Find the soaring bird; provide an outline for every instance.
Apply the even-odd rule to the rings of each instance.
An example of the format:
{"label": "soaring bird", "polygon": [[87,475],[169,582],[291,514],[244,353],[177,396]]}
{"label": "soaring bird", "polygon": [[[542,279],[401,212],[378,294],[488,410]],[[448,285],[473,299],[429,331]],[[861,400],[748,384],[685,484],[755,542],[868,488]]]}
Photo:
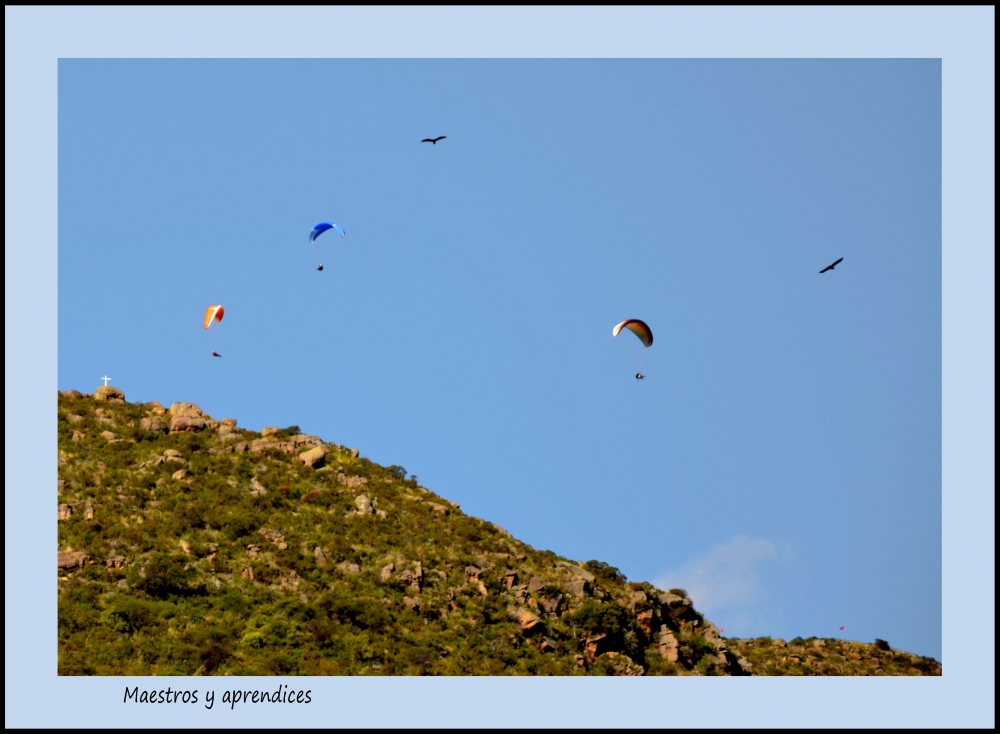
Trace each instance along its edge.
{"label": "soaring bird", "polygon": [[835,268],[835,266],[842,262],[844,258],[842,257],[833,263],[825,268],[818,272],[824,273]]}
{"label": "soaring bird", "polygon": [[436,141],[437,142],[446,138],[446,136],[440,136],[436,138],[428,138],[421,141],[422,142],[431,142],[431,143],[436,145]]}

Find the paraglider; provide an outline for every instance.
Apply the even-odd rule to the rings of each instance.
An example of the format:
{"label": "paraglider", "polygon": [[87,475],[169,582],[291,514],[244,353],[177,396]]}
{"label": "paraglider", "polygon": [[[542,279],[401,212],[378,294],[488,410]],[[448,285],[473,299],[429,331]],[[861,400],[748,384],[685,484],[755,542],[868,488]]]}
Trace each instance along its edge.
{"label": "paraglider", "polygon": [[[319,222],[311,231],[309,239],[312,244],[320,235],[329,230],[333,230],[339,233],[342,238],[346,236],[345,230],[335,223],[325,222]],[[324,269],[322,263],[317,267],[317,271],[321,271]]]}
{"label": "paraglider", "polygon": [[834,269],[839,263],[843,261],[843,256],[833,263],[820,271],[818,272],[821,274]]}
{"label": "paraglider", "polygon": [[221,322],[224,314],[224,307],[221,305],[212,305],[207,308],[205,313],[204,328],[207,330],[213,321]]}
{"label": "paraglider", "polygon": [[439,136],[435,138],[430,138],[424,139],[421,141],[422,143],[429,142],[435,145],[437,144],[435,143],[446,138],[446,136]]}
{"label": "paraglider", "polygon": [[339,233],[342,238],[346,236],[346,232],[341,227],[336,224],[328,222],[319,222],[312,230],[309,237],[310,243],[315,242],[318,237],[325,232],[331,229]]}
{"label": "paraglider", "polygon": [[613,336],[617,337],[620,332],[623,328],[627,329],[634,333],[646,347],[650,347],[653,342],[653,336],[649,327],[643,321],[636,319],[630,319],[620,323],[613,328]]}
{"label": "paraglider", "polygon": [[[613,329],[613,337],[617,337],[622,330],[626,329],[632,332],[646,348],[650,347],[653,341],[653,336],[651,330],[645,322],[637,319],[628,319],[616,325]],[[642,366],[642,361],[640,357],[634,366],[638,368],[634,378],[638,381],[645,380],[645,376],[641,370]]]}
{"label": "paraglider", "polygon": [[[207,331],[213,322],[221,322],[224,315],[224,306],[217,304],[210,306],[206,309],[204,321],[204,329]],[[217,351],[217,343],[212,353],[212,356],[217,357],[221,356]]]}
{"label": "paraglider", "polygon": [[845,626],[840,626],[839,630],[842,631],[845,629]]}

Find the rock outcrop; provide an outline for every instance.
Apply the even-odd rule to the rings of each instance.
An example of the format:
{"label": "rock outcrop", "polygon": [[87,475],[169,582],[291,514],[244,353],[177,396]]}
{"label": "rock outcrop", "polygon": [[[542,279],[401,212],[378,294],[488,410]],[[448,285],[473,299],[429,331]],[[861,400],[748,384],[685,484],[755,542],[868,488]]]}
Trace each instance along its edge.
{"label": "rock outcrop", "polygon": [[62,572],[68,572],[78,570],[83,568],[89,559],[89,557],[86,553],[79,551],[58,552],[58,569]]}
{"label": "rock outcrop", "polygon": [[169,429],[171,433],[192,432],[198,432],[203,431],[209,426],[203,418],[184,415],[173,415],[170,420]]}
{"label": "rock outcrop", "polygon": [[109,385],[102,385],[95,390],[94,399],[99,401],[114,402],[121,403],[125,401],[125,393],[119,388]]}
{"label": "rock outcrop", "polygon": [[299,454],[298,459],[306,466],[313,469],[321,468],[325,463],[325,458],[327,454],[327,449],[323,446],[317,446]]}

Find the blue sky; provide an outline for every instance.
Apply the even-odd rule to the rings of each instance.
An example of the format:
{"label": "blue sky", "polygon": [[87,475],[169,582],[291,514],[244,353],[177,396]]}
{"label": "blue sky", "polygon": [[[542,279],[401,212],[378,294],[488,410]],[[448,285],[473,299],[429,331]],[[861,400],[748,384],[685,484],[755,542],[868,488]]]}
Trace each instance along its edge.
{"label": "blue sky", "polygon": [[[632,579],[686,587],[711,619],[737,636],[847,635],[941,658],[941,71],[937,60],[579,60],[246,60],[61,60],[59,67],[59,388],[92,390],[107,373],[132,401],[192,401],[247,428],[294,424],[385,464],[402,464],[426,486],[538,548],[610,562]],[[656,337],[650,350],[610,329],[623,318],[644,318]],[[308,243],[309,228],[322,219],[339,223],[348,234]],[[206,333],[200,325],[206,305],[224,303],[226,319]],[[832,273],[817,272],[841,256],[845,261]],[[447,134],[436,147],[418,141]]]}

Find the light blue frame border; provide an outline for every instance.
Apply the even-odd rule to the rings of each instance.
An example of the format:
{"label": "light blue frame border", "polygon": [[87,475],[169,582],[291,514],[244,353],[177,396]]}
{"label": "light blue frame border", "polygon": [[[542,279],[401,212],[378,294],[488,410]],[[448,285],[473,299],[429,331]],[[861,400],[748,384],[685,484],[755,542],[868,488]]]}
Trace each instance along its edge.
{"label": "light blue frame border", "polygon": [[[383,7],[373,8],[327,7],[5,7],[5,727],[141,726],[324,727],[636,727],[995,727],[994,378],[995,8],[989,7],[583,7]],[[677,58],[916,57],[943,59],[943,677],[934,679],[687,678],[683,679],[306,679],[315,702],[308,706],[216,708],[123,705],[125,683],[149,688],[153,679],[60,679],[55,673],[55,583],[50,583],[55,545],[53,456],[57,362],[57,62],[58,58],[341,57],[673,57]],[[226,685],[273,690],[275,679],[167,679],[156,684],[222,691]]]}

